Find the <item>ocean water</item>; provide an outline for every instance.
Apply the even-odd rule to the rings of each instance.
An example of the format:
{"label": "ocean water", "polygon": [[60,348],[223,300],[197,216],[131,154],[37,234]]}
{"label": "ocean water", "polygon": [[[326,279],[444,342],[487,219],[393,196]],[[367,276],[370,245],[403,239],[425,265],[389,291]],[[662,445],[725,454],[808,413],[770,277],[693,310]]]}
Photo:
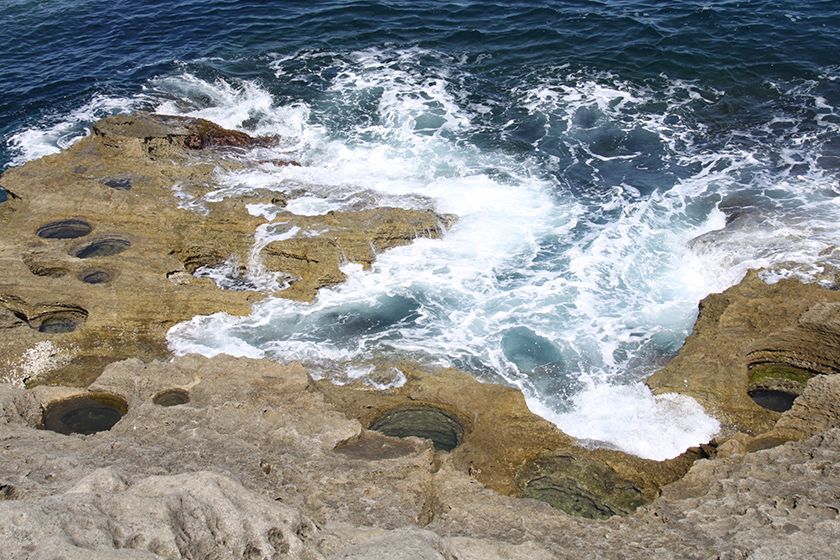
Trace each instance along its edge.
{"label": "ocean water", "polygon": [[[93,119],[135,109],[198,116],[254,134],[279,135],[279,146],[242,157],[296,159],[301,167],[254,166],[248,171],[217,174],[217,188],[207,199],[243,196],[258,188],[297,194],[288,209],[301,215],[380,206],[427,208],[459,216],[441,240],[426,239],[382,253],[370,272],[347,263],[348,282],[321,292],[313,305],[268,298],[243,319],[217,314],[180,324],[169,333],[169,344],[176,353],[229,354],[306,362],[317,375],[342,383],[358,378],[380,389],[405,382],[404,373],[381,365],[397,358],[465,369],[481,379],[521,387],[532,409],[588,444],[610,446],[660,460],[710,438],[720,427],[694,400],[674,395],[654,397],[641,381],[675,354],[692,327],[700,299],[737,282],[749,268],[763,267],[766,282],[790,276],[818,282],[824,264],[838,264],[840,193],[840,5],[834,1],[710,1],[658,2],[634,0],[477,2],[383,1],[278,2],[173,0],[168,2],[4,0],[0,38],[0,165],[8,167],[57,151],[83,136]],[[249,211],[267,220],[257,231],[247,277],[233,282],[225,268],[201,271],[223,285],[275,290],[279,280],[262,269],[257,249],[274,238],[313,234],[284,225],[278,208],[254,204]],[[203,202],[173,185],[173,194],[189,211],[201,211]]]}

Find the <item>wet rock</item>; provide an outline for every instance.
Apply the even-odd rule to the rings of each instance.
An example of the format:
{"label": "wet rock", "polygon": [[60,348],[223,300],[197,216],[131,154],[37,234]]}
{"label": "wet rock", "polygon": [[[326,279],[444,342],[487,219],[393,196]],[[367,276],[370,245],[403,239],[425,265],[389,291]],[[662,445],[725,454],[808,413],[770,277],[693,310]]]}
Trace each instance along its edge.
{"label": "wet rock", "polygon": [[116,137],[135,139],[142,143],[142,149],[149,155],[155,157],[167,155],[175,149],[184,148],[192,150],[220,147],[250,148],[260,146],[270,145],[273,140],[266,138],[254,138],[245,133],[226,129],[207,120],[176,116],[139,113],[131,115],[120,115],[107,118],[95,123],[93,127],[93,134],[107,140]]}
{"label": "wet rock", "polygon": [[[344,282],[345,276],[339,267],[348,261],[360,264],[369,269],[378,253],[394,247],[408,244],[418,238],[436,238],[441,236],[446,225],[453,221],[453,217],[439,216],[432,212],[397,208],[378,208],[374,210],[331,212],[323,216],[301,217],[292,217],[290,222],[303,231],[303,235],[269,243],[262,252],[265,264],[269,269],[282,271],[292,275],[295,279],[290,288],[282,292],[283,297],[311,302],[319,288]],[[289,216],[284,214],[283,219],[288,220]]]}
{"label": "wet rock", "polygon": [[606,518],[617,515],[630,513],[645,502],[642,492],[632,482],[622,479],[610,468],[602,463],[570,454],[551,454],[529,463],[518,473],[518,481],[525,497],[541,500],[569,514],[590,518]]}

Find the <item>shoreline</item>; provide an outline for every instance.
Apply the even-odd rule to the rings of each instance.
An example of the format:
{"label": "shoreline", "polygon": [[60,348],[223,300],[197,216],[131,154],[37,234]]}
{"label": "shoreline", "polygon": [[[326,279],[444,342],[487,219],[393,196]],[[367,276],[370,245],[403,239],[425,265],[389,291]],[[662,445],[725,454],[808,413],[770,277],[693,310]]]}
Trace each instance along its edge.
{"label": "shoreline", "polygon": [[[453,529],[461,518],[482,528],[475,534],[513,547],[557,545],[547,532],[562,529],[581,536],[595,523],[607,541],[624,530],[620,515],[629,515],[626,527],[647,523],[668,496],[691,504],[694,483],[728,468],[748,478],[757,467],[751,452],[768,449],[783,462],[814,446],[828,455],[840,453],[836,406],[819,395],[840,389],[832,374],[840,369],[840,293],[789,279],[768,286],[753,271],[737,286],[704,299],[694,331],[676,357],[645,382],[656,394],[677,393],[693,397],[724,424],[722,435],[669,461],[655,462],[610,449],[587,449],[526,408],[522,393],[451,370],[434,373],[411,364],[399,364],[406,384],[377,392],[359,383],[342,386],[313,381],[302,367],[225,358],[171,358],[164,336],[173,325],[197,315],[221,311],[244,315],[262,295],[250,290],[222,290],[213,279],[196,277],[196,270],[220,268],[235,254],[243,263],[227,275],[228,280],[246,279],[256,230],[264,222],[233,199],[211,204],[206,214],[187,211],[172,193],[171,184],[185,185],[200,195],[217,166],[243,166],[232,154],[267,142],[196,119],[140,115],[107,118],[94,125],[93,134],[60,153],[5,171],[1,182],[12,196],[0,205],[4,244],[0,252],[5,272],[0,281],[0,326],[6,332],[0,362],[8,377],[29,390],[0,383],[4,439],[17,441],[6,466],[18,479],[0,482],[13,499],[1,515],[14,515],[16,505],[35,515],[52,500],[73,500],[73,484],[94,503],[108,489],[128,501],[137,487],[152,484],[163,500],[184,473],[210,469],[215,486],[240,497],[248,512],[275,484],[293,494],[296,515],[314,519],[305,531],[328,534],[318,546],[283,527],[284,543],[305,558],[354,542],[344,526],[361,515],[367,525],[364,542],[393,538],[400,527],[431,527],[435,536],[413,534],[422,544],[464,533]],[[328,232],[303,239],[277,238],[264,245],[261,275],[288,283],[291,299],[311,300],[319,287],[341,283],[344,258],[369,268],[377,252],[428,235],[440,235],[453,218],[426,211],[388,208],[287,219],[303,230]],[[113,395],[106,408],[118,419],[111,430],[83,438],[34,429],[46,423],[44,413],[77,395]],[[359,499],[377,485],[367,478],[384,464],[392,469],[389,505],[379,512],[326,499],[315,484],[301,482],[320,468],[331,469],[346,498]],[[276,457],[263,464],[236,467],[227,459],[229,434],[238,434],[245,447],[284,446],[314,465],[300,467]],[[505,519],[524,507],[542,524],[541,540],[526,532],[507,540],[501,524],[477,520],[468,510],[485,501]],[[189,470],[180,470],[178,458],[192,436],[178,428],[180,422],[205,426],[211,445],[194,449]],[[806,404],[796,401],[783,413],[758,406],[750,393],[775,396],[809,394]],[[53,483],[19,470],[49,448],[55,456],[35,471],[53,473]],[[188,392],[190,401],[167,408],[150,402],[172,388]],[[85,448],[106,444],[137,449],[87,456]],[[424,435],[450,451],[437,450],[425,439],[394,439],[380,435]],[[137,430],[169,434],[163,443],[132,434]],[[268,192],[249,203],[285,204]],[[194,498],[212,505],[216,498],[193,488]],[[280,469],[290,480],[257,481]],[[267,550],[267,528],[254,547]],[[273,401],[293,412],[262,409]],[[133,452],[141,460],[136,471],[128,469]],[[151,458],[160,451],[169,459],[164,465]],[[83,466],[61,467],[61,456]],[[553,509],[520,497],[536,498],[559,508]],[[44,538],[52,545],[62,539],[58,533]],[[111,466],[95,461],[100,456],[115,460]],[[302,434],[287,426],[306,425]]]}

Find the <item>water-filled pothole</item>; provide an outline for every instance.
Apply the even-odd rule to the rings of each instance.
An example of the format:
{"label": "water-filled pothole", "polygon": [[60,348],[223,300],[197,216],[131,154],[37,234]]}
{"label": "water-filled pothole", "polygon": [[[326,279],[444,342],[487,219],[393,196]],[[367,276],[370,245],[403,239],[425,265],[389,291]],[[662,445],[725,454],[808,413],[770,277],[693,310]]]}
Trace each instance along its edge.
{"label": "water-filled pothole", "polygon": [[79,307],[69,307],[67,308],[41,313],[29,319],[29,323],[30,327],[42,333],[51,334],[67,333],[75,331],[83,325],[88,315],[87,311]]}
{"label": "water-filled pothole", "polygon": [[747,392],[754,402],[763,408],[778,412],[784,412],[791,409],[796,398],[797,394],[785,391],[769,389],[755,389]]}
{"label": "water-filled pothole", "polygon": [[108,271],[97,269],[95,270],[91,270],[83,271],[79,274],[78,278],[85,283],[90,284],[103,284],[109,282],[112,277]]}
{"label": "water-filled pothole", "polygon": [[122,397],[108,393],[86,393],[51,403],[45,409],[42,420],[42,425],[44,429],[67,435],[74,433],[87,435],[111,429],[128,411],[128,404]]}
{"label": "water-filled pothole", "polygon": [[82,237],[88,235],[92,230],[90,224],[83,220],[77,219],[69,219],[49,223],[39,227],[36,233],[39,237],[47,239],[72,239]]}
{"label": "water-filled pothole", "polygon": [[78,258],[82,259],[111,256],[121,253],[128,249],[131,245],[130,241],[122,237],[112,235],[100,237],[80,247],[71,254]]}
{"label": "water-filled pothole", "polygon": [[517,475],[517,483],[524,496],[542,501],[571,515],[595,519],[602,519],[631,512],[645,502],[640,489],[630,481],[622,478],[607,464],[595,460],[562,454],[540,458],[525,465]]}
{"label": "water-filled pothole", "polygon": [[188,403],[190,400],[190,396],[187,390],[177,388],[175,389],[170,389],[159,392],[153,398],[153,403],[160,406],[167,407],[182,405]]}
{"label": "water-filled pothole", "polygon": [[453,415],[433,407],[425,406],[399,409],[386,413],[371,423],[369,429],[394,437],[417,437],[431,440],[436,449],[444,451],[450,451],[459,445],[462,441],[465,431],[462,425]]}

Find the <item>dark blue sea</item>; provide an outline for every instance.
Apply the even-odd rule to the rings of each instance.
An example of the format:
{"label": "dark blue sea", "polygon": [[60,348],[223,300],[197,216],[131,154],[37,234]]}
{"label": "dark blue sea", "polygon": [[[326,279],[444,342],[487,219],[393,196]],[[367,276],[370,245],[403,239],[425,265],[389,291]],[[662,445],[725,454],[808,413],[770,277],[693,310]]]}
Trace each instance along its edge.
{"label": "dark blue sea", "polygon": [[[840,260],[840,1],[652,1],[641,0],[476,2],[385,1],[277,2],[221,0],[117,1],[1,0],[0,23],[0,167],[16,166],[67,147],[85,134],[91,121],[109,114],[141,110],[203,117],[236,129],[280,137],[273,155],[302,162],[300,167],[275,167],[262,152],[248,171],[218,172],[211,198],[242,197],[266,188],[292,196],[287,210],[301,215],[380,206],[431,208],[460,217],[441,240],[424,239],[380,255],[372,271],[348,263],[346,284],[322,291],[313,305],[268,298],[245,319],[213,314],[174,327],[168,341],[176,353],[230,354],[303,362],[338,384],[359,380],[382,389],[405,382],[403,371],[380,365],[396,358],[462,368],[482,378],[522,387],[532,408],[576,437],[608,442],[645,457],[667,457],[714,434],[718,424],[693,401],[683,397],[653,397],[640,381],[675,354],[693,325],[699,300],[738,282],[749,268],[759,268],[768,283],[787,277],[828,284],[826,269]],[[308,234],[283,225],[282,210],[254,204],[248,210],[267,219],[255,235],[255,247],[277,238]],[[253,286],[273,287],[255,252],[247,267]],[[204,203],[173,184],[173,195],[191,212]],[[226,269],[202,271],[224,285]]]}

